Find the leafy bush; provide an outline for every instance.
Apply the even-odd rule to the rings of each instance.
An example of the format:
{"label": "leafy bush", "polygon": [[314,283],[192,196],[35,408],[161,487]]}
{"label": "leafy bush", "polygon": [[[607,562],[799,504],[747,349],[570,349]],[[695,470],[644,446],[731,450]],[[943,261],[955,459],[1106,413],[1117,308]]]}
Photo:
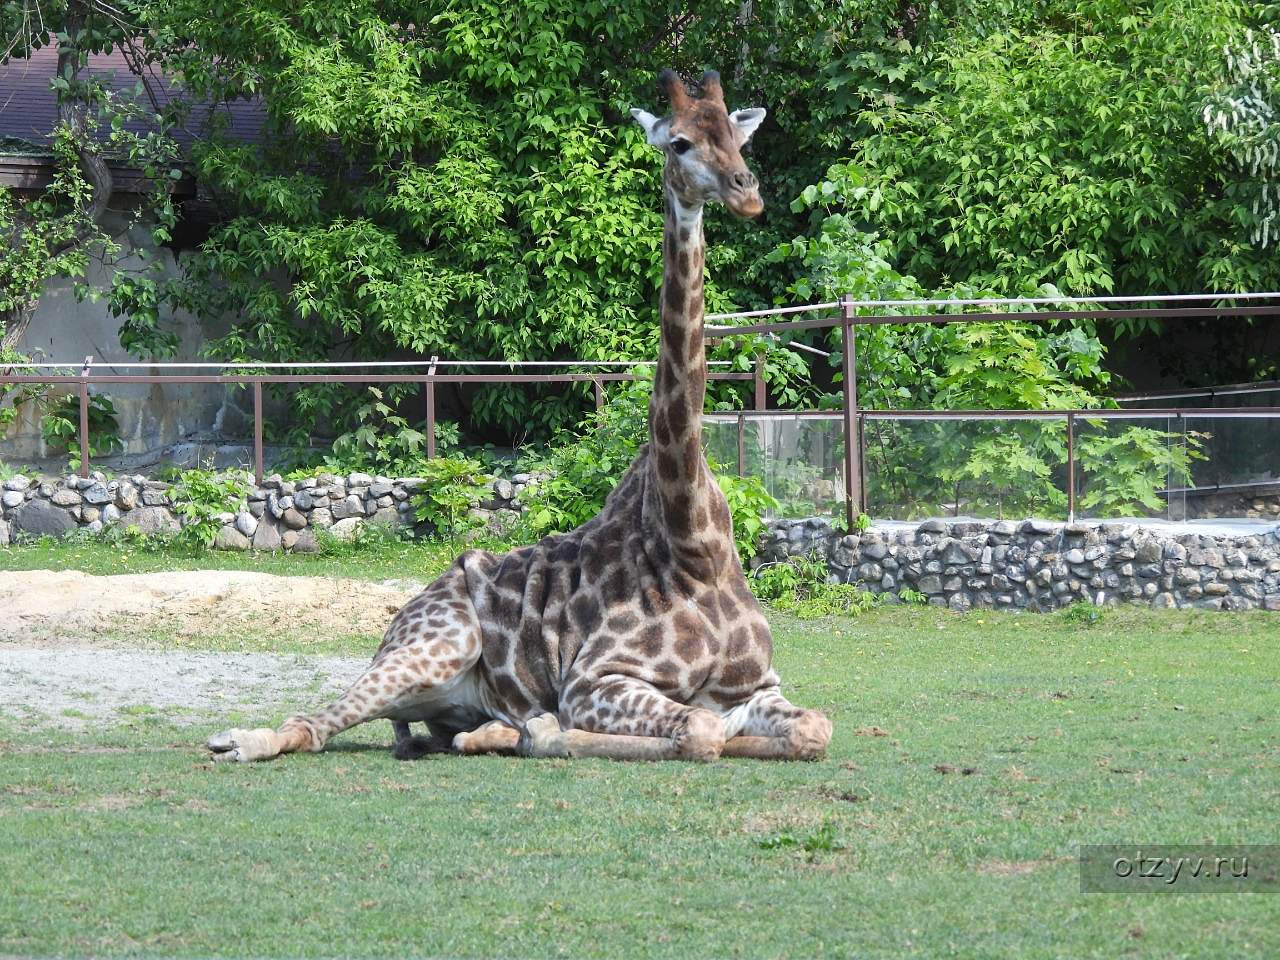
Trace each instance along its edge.
{"label": "leafy bush", "polygon": [[[79,431],[80,403],[78,394],[66,394],[50,399],[41,421],[42,433],[46,445],[54,451],[70,454],[69,464],[72,469],[80,467],[79,450]],[[119,424],[113,402],[109,396],[91,393],[88,404],[89,440],[88,445],[90,457],[108,456],[124,449],[119,435]]]}
{"label": "leafy bush", "polygon": [[493,480],[479,461],[459,455],[424,460],[418,469],[418,475],[427,481],[426,485],[410,497],[417,521],[431,524],[437,534],[453,539],[479,526],[480,522],[469,514],[470,507],[488,494]]}
{"label": "leafy bush", "polygon": [[210,469],[196,468],[182,471],[170,489],[169,496],[174,512],[181,518],[182,526],[178,540],[192,547],[207,547],[213,540],[222,524],[217,515],[243,509],[250,488],[251,478],[247,473],[239,471],[217,471]]}
{"label": "leafy bush", "polygon": [[766,518],[779,504],[767,491],[763,483],[758,477],[748,476],[743,477],[723,472],[717,472],[716,478],[729,506],[735,543],[742,562],[745,566],[757,551],[759,536],[766,526]]}
{"label": "leafy bush", "polygon": [[525,461],[526,469],[549,473],[551,478],[520,492],[519,501],[527,510],[521,521],[520,533],[532,537],[571,530],[593,518],[603,508],[605,501],[648,438],[648,406],[651,384],[645,380],[627,383],[609,396],[603,409],[590,415],[578,430],[561,432],[544,455]]}
{"label": "leafy bush", "polygon": [[815,619],[828,616],[854,616],[879,606],[883,601],[879,595],[862,589],[856,584],[830,583],[826,561],[817,553],[806,556],[789,558],[783,561],[759,565],[748,580],[757,598],[781,611],[793,614],[801,619]]}

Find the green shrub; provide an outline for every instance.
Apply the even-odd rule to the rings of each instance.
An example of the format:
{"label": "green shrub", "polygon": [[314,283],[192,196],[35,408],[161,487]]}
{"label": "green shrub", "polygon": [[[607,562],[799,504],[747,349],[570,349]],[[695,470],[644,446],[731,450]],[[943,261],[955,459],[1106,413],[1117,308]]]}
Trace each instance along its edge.
{"label": "green shrub", "polygon": [[[79,469],[79,440],[80,404],[78,394],[69,394],[49,398],[41,424],[43,438],[46,445],[56,452],[70,455],[69,462],[71,469]],[[110,397],[105,395],[90,395],[88,406],[89,440],[88,445],[90,457],[108,456],[123,449],[116,410]]]}
{"label": "green shrub", "polygon": [[757,551],[759,536],[766,526],[765,516],[778,507],[778,502],[769,494],[761,480],[755,476],[741,477],[732,474],[717,472],[716,478],[729,506],[734,538],[742,562],[745,566]]}
{"label": "green shrub", "polygon": [[486,496],[494,479],[478,460],[459,455],[453,455],[425,461],[418,467],[418,475],[428,482],[410,500],[417,521],[431,524],[437,534],[453,539],[479,526],[480,522],[469,514],[472,505]]}
{"label": "green shrub", "polygon": [[193,547],[207,547],[213,540],[222,524],[217,518],[219,514],[238,511],[243,508],[249,490],[251,478],[247,473],[240,471],[216,471],[209,469],[195,468],[182,471],[169,491],[170,499],[174,512],[182,519],[182,528],[178,536],[179,541]]}
{"label": "green shrub", "polygon": [[783,561],[760,565],[751,575],[749,582],[757,598],[779,610],[807,620],[830,616],[853,616],[879,606],[883,601],[880,595],[863,590],[856,584],[830,583],[826,560],[815,552],[805,556],[791,557]]}

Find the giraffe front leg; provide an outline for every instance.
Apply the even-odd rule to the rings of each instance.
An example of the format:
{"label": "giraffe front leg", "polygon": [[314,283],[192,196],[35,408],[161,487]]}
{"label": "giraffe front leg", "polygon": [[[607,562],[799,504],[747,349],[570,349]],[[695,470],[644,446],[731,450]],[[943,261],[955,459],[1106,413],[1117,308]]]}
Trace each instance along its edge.
{"label": "giraffe front leg", "polygon": [[731,735],[724,747],[723,756],[739,758],[793,760],[816,759],[824,754],[832,734],[832,722],[819,711],[801,708],[787,701],[775,686],[756,692],[746,701],[733,707],[725,718]]}
{"label": "giraffe front leg", "polygon": [[630,677],[611,675],[596,680],[571,683],[568,689],[576,691],[562,704],[561,711],[569,723],[569,729],[562,729],[557,716],[548,713],[528,721],[521,739],[520,752],[532,757],[593,757],[624,760],[711,760],[719,756],[725,741],[724,721],[710,710],[679,703],[661,694],[649,683]]}

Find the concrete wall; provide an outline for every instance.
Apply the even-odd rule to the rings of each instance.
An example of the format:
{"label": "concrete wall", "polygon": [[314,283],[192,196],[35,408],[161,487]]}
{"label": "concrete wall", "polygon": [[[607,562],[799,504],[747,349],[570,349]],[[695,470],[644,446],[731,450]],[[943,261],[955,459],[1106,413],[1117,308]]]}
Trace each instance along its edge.
{"label": "concrete wall", "polygon": [[[118,384],[91,388],[91,392],[110,395],[117,411],[126,454],[138,454],[157,450],[197,433],[217,428],[234,435],[244,429],[243,417],[236,409],[246,398],[224,387],[201,385],[136,385]],[[111,316],[105,301],[77,301],[70,281],[58,280],[48,284],[20,349],[39,361],[79,361],[92,354],[98,372],[139,373],[156,372],[149,368],[109,371],[98,365],[110,361],[134,361],[119,344],[119,320]],[[166,278],[177,276],[181,268],[171,249],[155,247],[145,224],[126,230],[126,218],[118,213],[108,213],[104,226],[123,247],[118,264],[92,263],[85,279],[96,288],[107,291],[116,268],[137,269],[145,264],[137,252],[143,249],[160,264]],[[28,404],[0,441],[0,458],[26,462],[48,456],[40,435],[40,411],[35,404]],[[209,330],[187,313],[162,313],[162,327],[179,335],[180,345],[174,360],[199,360],[198,352],[208,339],[223,333],[225,328]]]}

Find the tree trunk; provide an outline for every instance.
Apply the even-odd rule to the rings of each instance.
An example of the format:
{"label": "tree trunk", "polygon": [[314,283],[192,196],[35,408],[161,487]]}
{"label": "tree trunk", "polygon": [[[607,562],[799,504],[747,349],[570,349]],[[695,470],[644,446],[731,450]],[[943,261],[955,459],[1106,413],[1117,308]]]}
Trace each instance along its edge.
{"label": "tree trunk", "polygon": [[34,314],[37,303],[36,299],[29,299],[21,306],[8,311],[3,314],[3,331],[0,337],[0,351],[17,350],[18,345],[29,327]]}
{"label": "tree trunk", "polygon": [[[80,213],[83,223],[98,224],[107,208],[113,188],[113,179],[109,168],[90,136],[89,113],[90,105],[78,87],[82,62],[80,50],[76,46],[66,47],[60,46],[57,62],[58,76],[67,77],[69,67],[71,88],[70,93],[58,96],[58,119],[70,128],[84,177],[92,189],[90,200]],[[66,21],[66,33],[74,37],[83,30],[87,5],[81,0],[73,0],[68,5]]]}

